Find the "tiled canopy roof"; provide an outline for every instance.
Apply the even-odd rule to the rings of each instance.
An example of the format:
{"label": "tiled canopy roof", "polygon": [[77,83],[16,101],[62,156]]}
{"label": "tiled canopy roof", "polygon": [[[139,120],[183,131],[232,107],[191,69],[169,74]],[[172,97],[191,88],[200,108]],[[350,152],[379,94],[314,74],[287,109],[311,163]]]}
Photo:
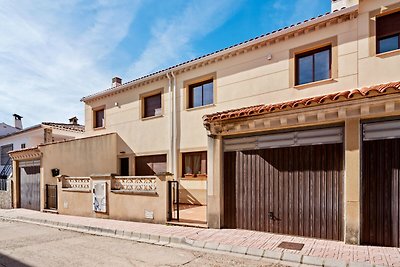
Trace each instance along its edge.
{"label": "tiled canopy roof", "polygon": [[42,122],[43,125],[45,125],[49,126],[63,130],[66,130],[78,132],[83,132],[85,131],[85,127],[83,125],[75,124],[56,123],[52,122]]}
{"label": "tiled canopy roof", "polygon": [[203,116],[204,123],[207,123],[247,117],[260,115],[275,112],[291,109],[301,108],[310,106],[327,104],[332,102],[347,101],[359,98],[364,98],[393,93],[400,93],[400,82],[392,82],[390,83],[377,85],[349,91],[345,91],[309,98],[305,98],[293,101],[284,102],[276,104],[259,105],[229,110]]}

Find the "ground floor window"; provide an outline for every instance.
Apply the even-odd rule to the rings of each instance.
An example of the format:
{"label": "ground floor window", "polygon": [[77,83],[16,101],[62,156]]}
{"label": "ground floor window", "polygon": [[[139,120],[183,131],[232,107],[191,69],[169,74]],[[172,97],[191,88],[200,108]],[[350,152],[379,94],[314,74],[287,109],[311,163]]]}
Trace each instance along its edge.
{"label": "ground floor window", "polygon": [[162,173],[166,173],[167,169],[167,158],[166,154],[162,154],[160,155],[140,156],[135,158],[135,172],[137,176],[156,175]]}
{"label": "ground floor window", "polygon": [[182,164],[183,170],[182,168],[182,173],[184,177],[191,177],[206,176],[207,174],[207,154],[206,150],[201,152],[197,152],[183,153],[182,157],[183,161]]}

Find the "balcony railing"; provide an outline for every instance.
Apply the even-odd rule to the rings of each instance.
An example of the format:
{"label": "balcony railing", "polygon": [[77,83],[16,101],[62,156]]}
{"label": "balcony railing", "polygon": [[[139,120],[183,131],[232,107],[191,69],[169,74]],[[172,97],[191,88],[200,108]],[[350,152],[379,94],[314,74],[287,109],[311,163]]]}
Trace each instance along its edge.
{"label": "balcony railing", "polygon": [[90,177],[64,177],[62,181],[62,189],[78,191],[90,191]]}
{"label": "balcony railing", "polygon": [[112,190],[115,191],[119,191],[137,193],[156,193],[157,191],[157,186],[156,182],[157,178],[156,176],[115,176],[112,180]]}

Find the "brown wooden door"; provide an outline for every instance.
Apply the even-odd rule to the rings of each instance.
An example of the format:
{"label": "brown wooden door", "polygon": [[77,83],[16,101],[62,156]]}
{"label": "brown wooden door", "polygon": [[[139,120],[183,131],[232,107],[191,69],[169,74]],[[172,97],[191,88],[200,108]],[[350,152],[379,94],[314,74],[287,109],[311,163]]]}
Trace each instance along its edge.
{"label": "brown wooden door", "polygon": [[391,139],[389,140],[384,140],[364,141],[362,149],[362,217],[361,240],[363,244],[385,246],[391,246],[400,247],[400,181],[400,139]]}
{"label": "brown wooden door", "polygon": [[237,228],[328,239],[343,240],[343,144],[328,144],[326,145],[318,145],[231,152],[225,152],[224,157],[224,226],[230,228]]}
{"label": "brown wooden door", "polygon": [[26,162],[20,163],[20,192],[21,208],[36,210],[40,210],[40,165],[39,165],[32,161],[33,162]]}

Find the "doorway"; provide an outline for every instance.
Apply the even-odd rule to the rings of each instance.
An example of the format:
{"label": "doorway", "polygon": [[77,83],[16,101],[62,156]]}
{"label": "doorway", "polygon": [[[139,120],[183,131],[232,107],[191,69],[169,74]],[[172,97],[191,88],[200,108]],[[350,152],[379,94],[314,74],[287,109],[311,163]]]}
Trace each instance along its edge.
{"label": "doorway", "polygon": [[127,157],[125,158],[120,158],[120,175],[123,176],[129,176],[130,174],[129,162],[129,158]]}

